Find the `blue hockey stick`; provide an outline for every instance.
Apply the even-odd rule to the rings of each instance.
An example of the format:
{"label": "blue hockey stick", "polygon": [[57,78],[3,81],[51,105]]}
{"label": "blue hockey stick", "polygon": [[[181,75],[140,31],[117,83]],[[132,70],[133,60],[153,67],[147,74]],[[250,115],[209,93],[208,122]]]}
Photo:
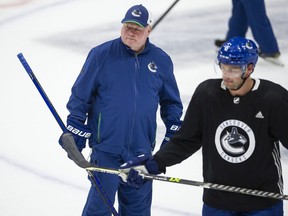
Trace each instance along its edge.
{"label": "blue hockey stick", "polygon": [[[66,128],[64,124],[56,110],[46,94],[44,90],[27,62],[22,53],[19,53],[17,56],[31,79],[35,85],[45,102],[48,107],[52,113],[58,124],[61,128],[63,132]],[[88,174],[91,179],[94,186],[97,190],[108,207],[113,215],[115,216],[119,216],[111,201],[108,196],[103,189],[98,179],[94,176],[90,170],[86,170]]]}

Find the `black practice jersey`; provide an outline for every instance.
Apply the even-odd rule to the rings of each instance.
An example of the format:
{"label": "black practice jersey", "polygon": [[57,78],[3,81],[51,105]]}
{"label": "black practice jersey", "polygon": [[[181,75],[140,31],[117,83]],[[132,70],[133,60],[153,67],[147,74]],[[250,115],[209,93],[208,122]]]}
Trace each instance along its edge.
{"label": "black practice jersey", "polygon": [[[175,135],[170,142],[155,154],[154,158],[158,162],[160,170],[164,171],[166,167],[179,163],[190,156],[202,147],[203,161],[203,176],[205,182],[215,183],[278,193],[282,193],[283,187],[283,183],[279,147],[279,141],[288,149],[288,93],[286,89],[270,81],[256,79],[252,90],[244,96],[236,97],[231,95],[222,83],[222,79],[211,79],[203,82],[197,87],[187,110],[182,127]],[[222,209],[240,211],[251,211],[267,208],[279,201],[279,200],[208,189],[204,189],[203,202],[212,207]]]}

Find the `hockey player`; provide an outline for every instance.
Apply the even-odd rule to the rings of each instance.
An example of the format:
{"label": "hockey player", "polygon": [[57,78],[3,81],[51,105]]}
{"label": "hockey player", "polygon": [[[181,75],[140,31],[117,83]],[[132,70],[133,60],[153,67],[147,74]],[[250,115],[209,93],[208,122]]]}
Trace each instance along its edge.
{"label": "hockey player", "polygon": [[[135,5],[128,10],[122,21],[121,37],[99,45],[91,50],[77,79],[72,88],[72,93],[67,106],[70,113],[67,119],[67,133],[72,133],[77,146],[80,151],[85,147],[86,138],[89,138],[89,144],[92,149],[91,162],[104,167],[118,168],[122,164],[140,154],[151,154],[155,146],[156,134],[156,112],[160,104],[160,115],[167,128],[167,132],[162,144],[166,143],[169,138],[181,124],[180,118],[182,114],[182,104],[173,71],[173,63],[167,53],[150,42],[149,38],[152,28],[151,13],[142,5]],[[117,176],[113,175],[95,172],[94,174],[100,182],[103,189],[114,204],[116,192],[117,192],[119,211],[120,216],[149,216],[152,202],[152,182],[147,182],[139,189],[123,184]],[[95,188],[92,185],[82,215],[85,216],[107,216],[112,215]],[[63,147],[62,135],[59,141]]]}
{"label": "hockey player", "polygon": [[[250,77],[256,66],[258,55],[258,50],[254,41],[239,37],[231,39],[222,45],[218,53],[218,65],[222,73],[222,79],[210,79],[203,82],[197,87],[187,110],[182,127],[173,137],[170,142],[157,152],[153,157],[143,156],[134,159],[122,165],[122,169],[127,169],[127,175],[122,175],[123,180],[132,185],[139,186],[144,181],[139,173],[146,172],[153,174],[165,173],[167,167],[177,164],[188,158],[202,147],[203,161],[203,173],[204,181],[208,182],[278,193],[282,193],[283,187],[279,146],[280,142],[288,149],[288,93],[286,89],[270,81]],[[283,216],[283,201],[273,199],[208,189],[204,189],[202,216]]]}
{"label": "hockey player", "polygon": [[247,0],[232,0],[232,14],[228,24],[229,24],[229,28],[225,40],[221,40],[219,39],[215,40],[215,44],[218,48],[226,41],[236,36],[240,36],[245,37],[249,26],[256,41],[259,44],[260,50],[259,56],[264,58],[277,59],[280,55],[279,49],[276,37],[275,37],[272,26],[266,12],[265,1],[263,0],[253,0],[255,1]]}

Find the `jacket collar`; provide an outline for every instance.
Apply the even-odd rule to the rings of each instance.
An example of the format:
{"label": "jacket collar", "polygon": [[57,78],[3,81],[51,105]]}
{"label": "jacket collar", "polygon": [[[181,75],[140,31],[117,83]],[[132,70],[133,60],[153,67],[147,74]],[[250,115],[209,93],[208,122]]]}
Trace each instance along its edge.
{"label": "jacket collar", "polygon": [[[149,50],[150,50],[151,46],[151,44],[149,40],[149,39],[148,37],[145,44],[145,48],[139,53],[136,55],[141,55],[145,53]],[[121,37],[119,39],[125,48],[126,51],[132,55],[135,55],[136,54],[135,51],[133,51],[130,47],[126,45],[122,42]]]}

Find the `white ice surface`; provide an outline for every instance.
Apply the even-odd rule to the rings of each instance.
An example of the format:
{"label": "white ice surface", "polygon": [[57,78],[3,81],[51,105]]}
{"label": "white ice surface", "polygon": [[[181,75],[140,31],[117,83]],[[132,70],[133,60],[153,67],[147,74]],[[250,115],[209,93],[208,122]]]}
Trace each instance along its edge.
{"label": "white ice surface", "polygon": [[[85,202],[89,186],[86,173],[67,158],[65,152],[57,145],[61,130],[16,56],[18,53],[22,52],[32,68],[39,81],[61,117],[64,121],[68,113],[65,107],[73,84],[90,49],[100,43],[119,36],[121,27],[120,22],[127,9],[132,5],[142,3],[150,9],[156,19],[164,12],[173,1],[161,0],[154,1],[110,0],[100,1],[87,0],[0,0],[0,96],[1,100],[0,113],[1,124],[0,161],[0,216],[40,216],[63,215],[76,216],[80,215]],[[218,76],[214,73],[213,64],[216,52],[213,43],[215,38],[224,38],[231,9],[231,0],[203,0],[199,1],[181,0],[153,32],[150,39],[170,54],[174,62],[176,76],[184,105],[185,111],[195,88],[202,81],[208,78]],[[152,215],[163,216],[192,216],[201,215],[202,199],[202,188],[155,181]],[[288,27],[288,0],[266,0],[267,11],[277,37],[283,60],[287,67],[282,68],[274,66],[260,59],[253,76],[272,80],[288,88],[288,47],[287,43]],[[202,159],[200,152],[180,164],[168,169],[167,175],[198,181],[202,181]],[[284,193],[288,194],[288,150],[282,150],[282,159],[285,188]],[[159,118],[158,143],[163,139],[164,127]],[[288,204],[285,200],[285,211],[288,215]],[[83,151],[86,157],[89,153],[89,149]],[[250,31],[247,36],[252,37]]]}

